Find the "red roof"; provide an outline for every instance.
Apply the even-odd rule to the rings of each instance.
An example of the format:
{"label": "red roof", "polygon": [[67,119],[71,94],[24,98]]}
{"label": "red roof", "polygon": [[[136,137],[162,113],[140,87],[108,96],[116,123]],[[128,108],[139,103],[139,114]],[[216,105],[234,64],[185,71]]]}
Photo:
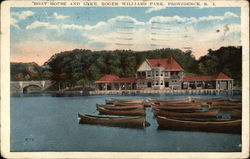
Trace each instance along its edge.
{"label": "red roof", "polygon": [[105,75],[95,82],[98,83],[107,83],[122,82],[136,82],[136,78],[134,77],[124,77],[120,78],[119,76],[111,74],[107,75]]}
{"label": "red roof", "polygon": [[184,77],[180,80],[183,81],[206,81],[221,80],[234,80],[223,73],[222,72],[214,75],[208,76],[182,76]]}
{"label": "red roof", "polygon": [[217,80],[234,80],[225,74],[221,72],[219,73],[215,75],[214,75]]}
{"label": "red roof", "polygon": [[172,71],[184,71],[184,70],[176,60],[171,56],[167,57],[169,58],[161,59],[146,59],[151,66],[152,67],[156,68],[158,67],[162,67],[167,70]]}
{"label": "red roof", "polygon": [[214,76],[182,76],[184,77],[180,80],[183,81],[209,81],[214,80],[213,77]]}
{"label": "red roof", "polygon": [[127,78],[124,77],[119,79],[115,82],[135,82],[138,80],[134,77],[125,77]]}

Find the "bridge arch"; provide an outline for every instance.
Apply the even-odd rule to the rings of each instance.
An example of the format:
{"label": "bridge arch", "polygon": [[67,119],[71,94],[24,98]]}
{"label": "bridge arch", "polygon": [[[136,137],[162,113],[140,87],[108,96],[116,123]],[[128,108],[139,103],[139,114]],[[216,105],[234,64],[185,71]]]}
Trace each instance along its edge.
{"label": "bridge arch", "polygon": [[10,85],[11,91],[11,93],[16,93],[14,92],[21,93],[25,92],[27,88],[31,86],[35,86],[41,88],[42,91],[51,86],[54,84],[55,84],[55,82],[48,80],[43,80],[39,81],[11,81]]}
{"label": "bridge arch", "polygon": [[40,89],[38,90],[43,90],[43,87],[41,85],[37,84],[30,84],[25,86],[22,88],[22,92],[25,93],[27,93],[29,88],[31,87],[35,87],[34,86],[38,88]]}

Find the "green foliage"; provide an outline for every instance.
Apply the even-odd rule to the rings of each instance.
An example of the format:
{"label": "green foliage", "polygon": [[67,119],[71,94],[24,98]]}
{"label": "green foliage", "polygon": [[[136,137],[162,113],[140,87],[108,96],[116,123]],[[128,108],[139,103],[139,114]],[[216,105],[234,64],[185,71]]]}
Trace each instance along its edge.
{"label": "green foliage", "polygon": [[222,72],[234,79],[237,84],[237,85],[241,85],[242,75],[242,48],[240,47],[235,47],[229,46],[231,47],[221,47],[221,48],[217,50],[213,50],[209,49],[207,55],[201,57],[198,61],[198,66],[201,73],[205,75],[210,75],[215,73]]}
{"label": "green foliage", "polygon": [[101,77],[106,74],[115,74],[122,77],[128,77],[135,76],[137,69],[142,62],[147,58],[167,58],[170,54],[174,56],[186,70],[190,72],[196,71],[198,70],[193,68],[196,66],[196,61],[190,50],[188,53],[177,49],[161,49],[149,51],[145,51],[137,52],[129,50],[102,51],[98,51],[82,50],[77,49],[71,51],[62,52],[54,55],[43,65],[47,68],[51,68],[49,70],[52,74],[51,79],[58,83],[62,83],[62,86],[77,85],[81,85],[85,86],[90,83],[92,83]]}
{"label": "green foliage", "polygon": [[55,54],[41,67],[34,63],[11,63],[11,80],[32,80],[49,79],[54,81],[62,88],[78,85],[85,86],[95,81],[106,74],[115,74],[121,77],[128,77],[135,76],[136,71],[145,58],[165,58],[171,55],[175,58],[184,69],[187,74],[198,74],[209,75],[220,72],[223,72],[232,78],[236,79],[240,85],[241,79],[241,62],[242,52],[241,47],[223,47],[214,51],[210,49],[207,55],[203,56],[198,60],[196,60],[191,51],[184,52],[178,49],[169,49],[171,48],[143,51],[120,50],[108,51],[96,51],[76,49],[71,51],[67,51]]}
{"label": "green foliage", "polygon": [[23,80],[39,80],[41,79],[42,69],[39,65],[33,62],[31,63],[11,63],[10,70],[11,68],[11,79],[12,81]]}

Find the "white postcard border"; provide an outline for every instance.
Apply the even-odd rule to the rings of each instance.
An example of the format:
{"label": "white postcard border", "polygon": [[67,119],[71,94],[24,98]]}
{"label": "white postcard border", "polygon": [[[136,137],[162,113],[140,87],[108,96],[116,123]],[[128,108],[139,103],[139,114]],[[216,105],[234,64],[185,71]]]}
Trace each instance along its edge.
{"label": "white postcard border", "polygon": [[[2,3],[1,8],[1,51],[1,156],[8,158],[247,158],[249,155],[249,17],[248,12],[249,14],[248,1],[238,1],[209,1],[211,3],[215,2],[217,6],[241,6],[241,23],[243,50],[242,62],[243,62],[242,72],[243,72],[242,84],[243,104],[242,141],[242,152],[223,153],[223,152],[218,153],[200,152],[195,153],[191,152],[187,153],[177,152],[10,152],[10,34],[10,7],[70,7],[68,6],[34,6],[31,2],[33,1],[6,1]],[[196,1],[188,0],[191,2],[208,2],[208,1]],[[49,0],[43,0],[46,2],[50,2]],[[176,1],[177,2],[186,2],[184,1]],[[89,7],[87,6],[79,6],[82,7]],[[63,3],[63,0],[59,1]],[[103,2],[95,0],[97,2]],[[80,2],[82,0],[77,0]],[[91,1],[85,0],[87,2]],[[146,2],[150,1],[144,0]]]}

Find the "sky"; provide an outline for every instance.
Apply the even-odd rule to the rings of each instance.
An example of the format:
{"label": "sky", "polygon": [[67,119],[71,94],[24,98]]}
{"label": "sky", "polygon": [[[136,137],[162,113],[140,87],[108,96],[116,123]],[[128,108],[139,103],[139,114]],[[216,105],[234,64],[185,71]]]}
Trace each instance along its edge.
{"label": "sky", "polygon": [[241,45],[241,35],[240,8],[234,7],[201,8],[197,7],[174,7],[164,8],[134,7],[66,7],[61,8],[59,7],[23,7],[21,8],[11,8],[10,35],[11,46],[10,50],[11,62],[35,62],[41,65],[49,59],[53,54],[74,49],[108,50],[127,49],[138,51],[165,48],[177,48],[184,51],[191,50],[193,54],[197,59],[206,54],[208,49],[217,49],[223,46],[237,46]]}

